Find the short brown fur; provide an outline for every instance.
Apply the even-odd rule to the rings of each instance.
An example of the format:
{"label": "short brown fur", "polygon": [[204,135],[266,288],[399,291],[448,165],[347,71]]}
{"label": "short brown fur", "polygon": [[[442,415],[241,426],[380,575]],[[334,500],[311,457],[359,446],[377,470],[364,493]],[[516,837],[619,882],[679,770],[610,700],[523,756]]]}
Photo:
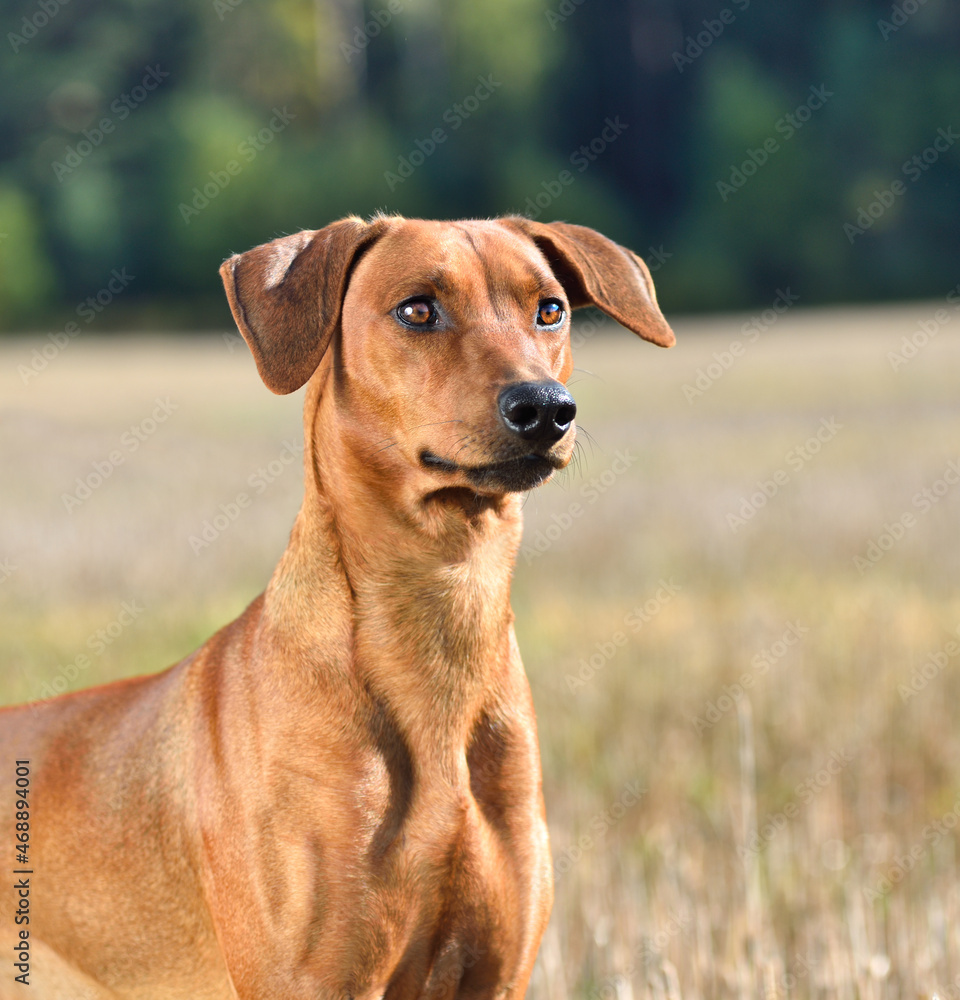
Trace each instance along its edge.
{"label": "short brown fur", "polygon": [[[523,458],[523,446],[507,434],[497,412],[498,392],[514,382],[566,381],[572,370],[568,318],[554,331],[535,327],[537,303],[555,297],[571,308],[592,302],[643,337],[666,347],[673,343],[642,260],[589,229],[517,218],[453,223],[378,217],[368,222],[353,218],[279,240],[229,259],[221,270],[230,305],[268,387],[281,393],[305,384],[305,497],[286,550],[264,594],[199,650],[167,671],[0,712],[0,761],[32,760],[32,996],[39,998],[191,998],[384,1000],[523,997],[551,906],[552,884],[534,714],[512,627],[509,587],[521,533],[521,488],[496,478]],[[432,296],[441,305],[446,327],[437,331],[406,330],[395,316],[398,303],[411,296]],[[3,889],[0,934],[4,966],[0,997],[27,996],[9,977],[14,929],[11,892]],[[529,489],[571,459],[573,427],[539,456],[548,471],[521,485]],[[0,809],[3,870],[13,869],[11,794]]]}

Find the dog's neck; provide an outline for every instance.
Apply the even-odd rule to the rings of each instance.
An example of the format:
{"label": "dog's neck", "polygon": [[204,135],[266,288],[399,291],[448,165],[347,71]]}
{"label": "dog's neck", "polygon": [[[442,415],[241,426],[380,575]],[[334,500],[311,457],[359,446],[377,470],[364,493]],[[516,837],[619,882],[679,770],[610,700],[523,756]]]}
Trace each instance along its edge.
{"label": "dog's neck", "polygon": [[[470,725],[483,698],[515,663],[509,590],[522,527],[519,495],[478,503],[457,493],[429,498],[413,494],[397,476],[398,456],[378,461],[376,448],[359,446],[357,431],[339,408],[311,385],[305,405],[305,497],[288,545],[265,595],[264,618],[273,641],[287,647],[289,659],[349,683],[360,683],[418,729],[437,736],[431,725],[453,730]],[[467,734],[451,732],[457,742]]]}

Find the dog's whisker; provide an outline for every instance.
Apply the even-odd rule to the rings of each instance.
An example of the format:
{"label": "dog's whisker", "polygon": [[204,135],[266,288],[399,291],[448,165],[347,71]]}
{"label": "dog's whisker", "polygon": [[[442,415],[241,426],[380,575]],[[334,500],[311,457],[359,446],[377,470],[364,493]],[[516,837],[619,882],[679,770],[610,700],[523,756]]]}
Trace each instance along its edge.
{"label": "dog's whisker", "polygon": [[420,424],[415,426],[413,429],[418,430],[426,427],[439,426],[450,424],[464,423],[465,421],[461,419],[450,419],[452,420],[429,422]]}
{"label": "dog's whisker", "polygon": [[468,435],[460,439],[454,453],[454,458],[459,460],[466,450],[467,457],[476,453],[477,449],[475,444]]}
{"label": "dog's whisker", "polygon": [[590,432],[586,428],[579,424],[578,423],[577,430],[578,430],[577,447],[582,447],[581,435],[586,438],[591,447],[591,455],[597,452],[600,448],[599,444]]}

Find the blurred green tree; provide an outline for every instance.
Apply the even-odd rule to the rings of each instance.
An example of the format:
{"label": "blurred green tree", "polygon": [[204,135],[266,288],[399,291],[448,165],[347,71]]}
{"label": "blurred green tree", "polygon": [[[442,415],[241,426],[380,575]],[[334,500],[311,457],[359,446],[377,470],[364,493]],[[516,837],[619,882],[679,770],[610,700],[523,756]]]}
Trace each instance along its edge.
{"label": "blurred green tree", "polygon": [[[958,133],[960,10],[944,0],[851,4],[810,0],[783,8],[744,0],[483,0],[370,0],[86,0],[16,0],[1,15],[8,53],[0,64],[0,323],[5,331],[61,321],[121,267],[137,277],[98,324],[201,327],[228,322],[215,273],[222,257],[282,233],[377,209],[436,217],[481,216],[520,211],[593,225],[650,257],[668,310],[696,310],[766,305],[787,284],[805,303],[944,295],[957,281],[960,161]],[[896,180],[905,190],[886,206],[884,194]]]}

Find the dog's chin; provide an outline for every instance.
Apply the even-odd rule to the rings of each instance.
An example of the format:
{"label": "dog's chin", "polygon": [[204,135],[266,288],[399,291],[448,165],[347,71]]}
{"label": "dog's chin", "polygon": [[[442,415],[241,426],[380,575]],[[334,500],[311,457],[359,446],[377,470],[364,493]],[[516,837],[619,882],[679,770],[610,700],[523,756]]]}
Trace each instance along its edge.
{"label": "dog's chin", "polygon": [[544,483],[556,471],[566,464],[562,459],[530,453],[498,462],[474,466],[462,466],[435,455],[427,450],[420,455],[421,466],[442,473],[454,474],[457,479],[464,480],[478,493],[489,495],[529,491]]}
{"label": "dog's chin", "polygon": [[518,458],[499,463],[464,469],[464,473],[473,486],[484,492],[525,492],[543,484],[559,466],[541,455],[529,454]]}

